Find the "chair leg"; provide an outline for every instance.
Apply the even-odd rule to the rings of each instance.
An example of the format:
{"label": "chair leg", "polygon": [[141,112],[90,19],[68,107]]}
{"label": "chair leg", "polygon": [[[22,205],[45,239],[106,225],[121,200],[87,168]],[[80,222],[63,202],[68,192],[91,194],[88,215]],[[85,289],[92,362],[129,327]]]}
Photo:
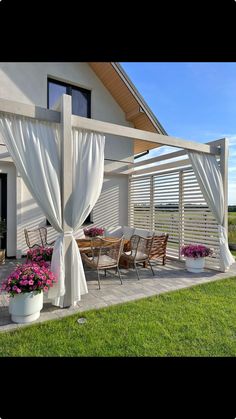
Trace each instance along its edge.
{"label": "chair leg", "polygon": [[140,280],[139,273],[135,262],[134,264],[135,268],[138,278],[138,280]]}
{"label": "chair leg", "polygon": [[117,273],[118,273],[121,284],[123,284],[120,271],[119,267],[117,267]]}
{"label": "chair leg", "polygon": [[106,278],[106,269],[104,269],[104,275]]}
{"label": "chair leg", "polygon": [[166,256],[164,256],[163,259],[163,265],[165,265],[166,261]]}
{"label": "chair leg", "polygon": [[155,276],[155,274],[153,270],[152,264],[151,263],[149,259],[148,262],[148,263],[151,269],[153,276]]}
{"label": "chair leg", "polygon": [[98,279],[99,291],[101,289],[100,282],[100,277],[99,270],[97,270],[97,275]]}

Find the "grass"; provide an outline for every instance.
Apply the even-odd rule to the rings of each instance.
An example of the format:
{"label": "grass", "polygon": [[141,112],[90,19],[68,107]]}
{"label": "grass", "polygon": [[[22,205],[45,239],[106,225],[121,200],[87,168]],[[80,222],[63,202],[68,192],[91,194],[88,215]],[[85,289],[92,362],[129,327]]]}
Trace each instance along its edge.
{"label": "grass", "polygon": [[[102,309],[89,311],[61,319],[27,327],[16,331],[0,333],[0,356],[101,356],[195,356],[236,356],[236,277],[205,284],[178,291],[166,293],[161,295]],[[78,317],[85,317],[87,322],[83,324],[77,324]]]}

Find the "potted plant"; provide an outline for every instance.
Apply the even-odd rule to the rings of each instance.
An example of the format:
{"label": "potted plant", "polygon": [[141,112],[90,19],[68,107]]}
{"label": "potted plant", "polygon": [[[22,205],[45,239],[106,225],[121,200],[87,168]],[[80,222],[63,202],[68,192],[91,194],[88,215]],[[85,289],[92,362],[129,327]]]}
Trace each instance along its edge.
{"label": "potted plant", "polygon": [[186,269],[190,272],[196,273],[203,272],[205,264],[205,257],[210,256],[211,256],[213,252],[210,248],[203,245],[188,244],[190,245],[183,246],[181,250],[181,255],[183,255],[186,259],[185,263]]}
{"label": "potted plant", "polygon": [[92,228],[86,229],[84,229],[84,232],[85,236],[90,237],[88,238],[93,237],[103,236],[104,232],[104,229],[103,228],[93,227]]}
{"label": "potted plant", "polygon": [[[0,239],[4,238],[4,235],[7,231],[7,226],[6,221],[5,219],[1,220],[0,218]],[[5,262],[5,249],[0,249],[0,265],[4,264]]]}
{"label": "potted plant", "polygon": [[0,291],[9,293],[10,297],[9,310],[13,322],[20,323],[29,323],[39,318],[41,310],[43,306],[43,291],[47,292],[52,285],[57,282],[54,275],[47,267],[39,265],[35,263],[26,263],[18,266],[2,284]]}
{"label": "potted plant", "polygon": [[49,267],[50,266],[51,258],[52,260],[53,247],[49,247],[39,246],[41,247],[36,247],[28,250],[27,253],[27,261],[35,262],[41,266]]}

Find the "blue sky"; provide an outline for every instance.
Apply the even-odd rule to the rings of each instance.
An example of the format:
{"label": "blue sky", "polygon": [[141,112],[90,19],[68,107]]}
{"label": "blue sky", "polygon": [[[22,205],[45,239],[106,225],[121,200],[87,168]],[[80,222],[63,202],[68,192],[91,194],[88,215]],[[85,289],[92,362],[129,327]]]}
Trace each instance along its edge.
{"label": "blue sky", "polygon": [[[160,62],[144,63],[126,63],[121,64],[168,134],[188,140],[200,142],[205,142],[227,137],[230,143],[229,162],[229,204],[236,204],[236,63],[166,63]],[[151,150],[147,158],[160,153]]]}

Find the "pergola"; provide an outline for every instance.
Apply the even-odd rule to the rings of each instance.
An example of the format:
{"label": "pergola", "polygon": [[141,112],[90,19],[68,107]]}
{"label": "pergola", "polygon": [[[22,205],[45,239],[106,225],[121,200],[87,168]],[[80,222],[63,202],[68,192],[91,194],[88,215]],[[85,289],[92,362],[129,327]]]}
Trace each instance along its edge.
{"label": "pergola", "polygon": [[[215,262],[211,266],[216,269],[225,270],[229,264],[233,262],[230,258],[227,242],[228,184],[227,178],[228,164],[228,142],[226,138],[204,144],[133,128],[72,115],[71,97],[64,94],[54,111],[36,106],[0,99],[0,117],[2,121],[9,114],[19,119],[48,123],[58,127],[60,132],[61,149],[60,170],[61,208],[62,219],[65,287],[65,292],[58,304],[65,307],[72,305],[76,302],[72,290],[72,281],[81,281],[72,271],[75,256],[71,250],[73,236],[70,223],[65,215],[76,210],[73,205],[71,197],[73,188],[73,172],[74,168],[72,163],[73,149],[73,130],[97,133],[102,135],[111,134],[114,141],[116,136],[125,141],[129,139],[152,143],[159,147],[165,145],[180,149],[171,153],[152,158],[141,162],[128,164],[125,162],[123,167],[117,170],[105,171],[105,175],[114,175],[127,176],[129,180],[129,225],[158,230],[164,229],[175,237],[173,246],[169,256],[180,257],[180,247],[189,241],[202,242],[206,244],[215,246],[216,250]],[[205,166],[205,160],[210,174],[212,166],[217,172],[219,178],[214,186],[210,204],[206,200],[206,191],[204,187],[204,176],[200,179],[197,173],[198,164]],[[212,208],[214,198],[216,207],[219,199],[224,214],[220,222]],[[158,221],[158,213],[171,215],[175,214],[171,224],[168,220],[168,216],[163,218],[161,222]],[[197,222],[202,234],[197,234],[194,241],[194,233]],[[215,194],[220,181],[219,198]],[[18,170],[18,166],[10,149],[9,150]],[[215,177],[214,173],[209,180],[210,185]],[[230,261],[225,264],[221,263],[226,258]],[[102,152],[99,158],[105,160]],[[203,160],[195,161],[196,156]],[[194,209],[196,202],[200,207]],[[0,134],[4,137],[3,132],[0,128]],[[193,217],[188,217],[190,211]],[[203,224],[202,217],[206,217]],[[171,209],[174,203],[175,210]],[[193,233],[189,235],[192,227]],[[224,249],[222,254],[222,245]]]}

